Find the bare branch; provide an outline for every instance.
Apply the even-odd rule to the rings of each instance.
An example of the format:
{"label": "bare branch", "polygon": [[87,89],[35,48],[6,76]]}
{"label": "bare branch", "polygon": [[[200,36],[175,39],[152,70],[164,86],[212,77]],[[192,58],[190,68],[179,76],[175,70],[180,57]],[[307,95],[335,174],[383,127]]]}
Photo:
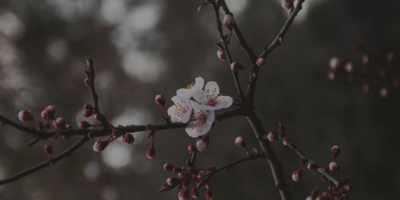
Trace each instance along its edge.
{"label": "bare branch", "polygon": [[26,170],[13,176],[12,177],[1,180],[0,181],[0,185],[6,184],[17,180],[25,176],[29,175],[33,173],[49,166],[50,166],[50,162],[53,164],[59,161],[68,156],[71,156],[71,154],[89,140],[89,138],[88,136],[84,136],[72,146],[68,149],[62,153],[48,161],[45,162],[41,164]]}

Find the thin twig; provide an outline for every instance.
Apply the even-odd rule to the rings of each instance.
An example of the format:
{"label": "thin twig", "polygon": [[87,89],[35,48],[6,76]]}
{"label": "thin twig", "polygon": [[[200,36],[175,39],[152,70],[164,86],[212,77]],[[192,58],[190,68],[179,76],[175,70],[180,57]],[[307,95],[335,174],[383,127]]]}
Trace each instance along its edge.
{"label": "thin twig", "polygon": [[71,156],[71,154],[86,142],[89,140],[88,136],[84,136],[72,146],[68,149],[62,153],[48,161],[19,173],[11,177],[1,180],[0,181],[0,185],[1,185],[15,181],[25,176],[29,175],[46,167],[50,166],[50,161],[53,165],[54,164],[59,161],[68,156]]}
{"label": "thin twig", "polygon": [[243,158],[231,163],[219,168],[214,172],[212,173],[208,173],[203,176],[207,177],[202,180],[204,183],[208,182],[211,177],[220,172],[224,170],[228,170],[234,166],[238,164],[246,161],[253,160],[260,158],[266,158],[266,156],[265,154],[261,152],[262,153],[252,154],[250,156]]}
{"label": "thin twig", "polygon": [[[228,44],[223,33],[222,26],[219,15],[219,6],[217,6],[214,2],[212,5],[216,18],[216,23],[219,34],[223,44],[225,54],[226,54],[229,66],[229,70],[232,63],[233,62],[229,51]],[[233,75],[239,98],[240,99],[240,103],[243,103],[244,98],[244,94],[239,81],[238,75],[238,71],[235,71],[231,70]]]}
{"label": "thin twig", "polygon": [[30,134],[35,137],[41,137],[45,134],[38,131],[32,128],[30,128],[26,126],[21,125],[1,115],[0,116],[0,127],[6,125],[12,126],[13,127],[19,130]]}
{"label": "thin twig", "polygon": [[[281,41],[283,41],[283,39],[290,26],[297,15],[302,8],[302,4],[305,0],[299,0],[295,8],[291,14],[280,32],[273,42],[259,57],[266,59],[269,54],[276,48],[280,45],[281,45]],[[249,84],[248,85],[245,103],[246,106],[251,106],[253,105],[255,90],[256,85],[258,78],[258,76],[250,76]],[[257,69],[257,65],[253,66],[253,70]]]}

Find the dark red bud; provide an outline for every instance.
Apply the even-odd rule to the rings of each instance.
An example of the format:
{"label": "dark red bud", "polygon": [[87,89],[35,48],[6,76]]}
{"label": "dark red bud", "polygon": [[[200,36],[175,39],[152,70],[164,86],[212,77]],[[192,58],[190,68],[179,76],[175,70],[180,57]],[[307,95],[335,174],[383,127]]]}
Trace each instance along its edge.
{"label": "dark red bud", "polygon": [[186,161],[186,166],[188,167],[192,167],[193,165],[191,161],[189,160]]}
{"label": "dark red bud", "polygon": [[238,62],[233,62],[231,65],[231,70],[234,71],[239,71],[243,69],[244,67]]}
{"label": "dark red bud", "polygon": [[234,26],[235,22],[235,20],[232,15],[227,14],[227,16],[226,14],[223,20],[223,24],[228,30],[232,30]]}
{"label": "dark red bud", "polygon": [[245,140],[241,137],[237,137],[235,140],[235,145],[239,147],[246,148],[246,144]]}
{"label": "dark red bud", "polygon": [[256,63],[259,68],[262,67],[265,63],[265,59],[263,58],[258,58],[256,62]]}
{"label": "dark red bud", "polygon": [[292,142],[289,136],[285,136],[282,140],[282,141],[284,145],[290,146]]}
{"label": "dark red bud", "polygon": [[91,116],[93,113],[93,111],[91,110],[84,110],[83,112],[83,116],[87,118]]}
{"label": "dark red bud", "polygon": [[179,180],[178,179],[173,177],[170,177],[166,179],[166,181],[168,185],[173,187],[174,186],[178,184],[179,182]]}
{"label": "dark red bud", "polygon": [[283,0],[282,5],[282,7],[286,9],[286,10],[290,10],[294,8],[294,0]]}
{"label": "dark red bud", "polygon": [[167,171],[171,171],[175,168],[174,167],[172,164],[168,163],[167,162],[164,166],[164,170]]}
{"label": "dark red bud", "polygon": [[86,129],[90,127],[92,125],[85,121],[80,121],[79,123],[79,127],[82,129]]}
{"label": "dark red bud", "polygon": [[226,60],[227,60],[227,58],[225,52],[223,50],[219,49],[217,52],[217,55],[219,59],[223,61]]}
{"label": "dark red bud", "polygon": [[18,117],[21,122],[28,122],[33,120],[33,118],[31,114],[30,115],[30,110],[22,110],[24,111],[20,111],[18,114]]}
{"label": "dark red bud", "polygon": [[123,143],[131,145],[133,145],[135,140],[132,134],[128,133],[127,134],[126,133],[122,139]]}
{"label": "dark red bud", "polygon": [[340,148],[337,146],[333,146],[331,149],[331,153],[334,159],[334,160],[339,156],[340,152]]}
{"label": "dark red bud", "polygon": [[274,141],[278,140],[278,132],[274,131],[272,131],[268,133],[268,140],[270,141]]}
{"label": "dark red bud", "polygon": [[152,159],[156,157],[155,156],[156,152],[154,147],[152,146],[151,146],[146,153],[146,157],[147,155],[148,159]]}
{"label": "dark red bud", "polygon": [[153,126],[151,124],[147,124],[146,126],[145,124],[145,129],[148,131],[152,131],[153,130]]}
{"label": "dark red bud", "polygon": [[188,180],[183,180],[181,186],[185,188],[188,188],[189,184],[190,186],[190,181]]}
{"label": "dark red bud", "polygon": [[183,189],[185,190],[180,191],[178,195],[179,199],[180,200],[189,200],[190,194],[190,192],[188,188]]}
{"label": "dark red bud", "polygon": [[369,55],[364,55],[362,58],[362,62],[365,64],[369,64],[371,61],[371,57],[367,56]]}
{"label": "dark red bud", "polygon": [[47,113],[46,111],[42,111],[41,114],[41,118],[45,120],[49,119],[48,118]]}
{"label": "dark red bud", "polygon": [[118,130],[119,129],[114,129],[116,128],[112,129],[111,134],[111,136],[115,137],[115,138],[120,136],[121,135]]}
{"label": "dark red bud", "polygon": [[191,144],[191,145],[188,146],[188,149],[189,153],[193,153],[197,151],[197,147],[196,146]]}
{"label": "dark red bud", "polygon": [[198,198],[199,196],[199,191],[195,186],[192,190],[191,194],[193,198]]}
{"label": "dark red bud", "polygon": [[345,185],[344,188],[347,192],[351,192],[351,187],[349,185]]}
{"label": "dark red bud", "polygon": [[161,95],[156,95],[155,100],[155,101],[159,106],[164,107],[165,107],[165,100],[163,96]]}
{"label": "dark red bud", "polygon": [[93,110],[93,106],[90,104],[85,104],[84,106],[84,110],[88,110],[92,111]]}
{"label": "dark red bud", "polygon": [[312,200],[316,199],[319,195],[320,193],[320,189],[317,187],[315,187],[312,191],[310,195],[310,196]]}
{"label": "dark red bud", "polygon": [[293,181],[297,182],[301,179],[302,175],[302,171],[300,170],[295,170],[297,171],[293,172],[292,177]]}
{"label": "dark red bud", "polygon": [[48,119],[54,119],[55,109],[52,105],[50,105],[46,107],[45,110],[45,111],[47,114]]}
{"label": "dark red bud", "polygon": [[57,129],[63,129],[65,126],[65,120],[61,117],[57,118],[57,119],[53,121],[53,126]]}
{"label": "dark red bud", "polygon": [[319,166],[317,164],[313,163],[309,163],[307,168],[310,170],[317,170]]}
{"label": "dark red bud", "polygon": [[208,200],[212,200],[213,198],[213,193],[211,189],[209,189],[206,191],[205,198]]}
{"label": "dark red bud", "polygon": [[335,172],[340,172],[340,168],[338,164],[335,162],[331,162],[329,165],[329,170]]}
{"label": "dark red bud", "polygon": [[44,144],[44,150],[46,154],[51,155],[53,153],[52,146],[50,144],[46,144],[45,146]]}
{"label": "dark red bud", "polygon": [[321,179],[323,182],[328,182],[329,181],[327,177],[326,176],[322,174]]}

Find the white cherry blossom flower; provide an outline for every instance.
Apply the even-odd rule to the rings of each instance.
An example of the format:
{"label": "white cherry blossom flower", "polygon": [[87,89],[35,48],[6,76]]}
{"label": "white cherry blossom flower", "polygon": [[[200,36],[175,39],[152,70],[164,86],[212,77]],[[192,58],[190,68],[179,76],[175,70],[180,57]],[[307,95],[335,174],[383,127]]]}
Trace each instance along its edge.
{"label": "white cherry blossom flower", "polygon": [[199,89],[201,90],[204,86],[204,79],[200,77],[196,77],[194,85],[193,83],[189,85],[184,89],[178,89],[177,92],[177,96],[183,97],[189,100],[192,96],[193,92],[195,89]]}
{"label": "white cherry blossom flower", "polygon": [[193,101],[192,100],[194,110],[194,114],[193,115],[196,119],[195,121],[189,122],[186,128],[186,131],[189,136],[193,138],[198,138],[196,137],[202,136],[206,134],[209,132],[215,120],[215,115],[214,110],[211,110],[207,112],[205,109],[201,108],[199,104]]}
{"label": "white cherry blossom flower", "polygon": [[205,87],[205,91],[204,91],[200,89],[194,89],[193,93],[193,97],[200,105],[199,107],[206,110],[219,110],[225,108],[227,108],[231,106],[233,102],[232,98],[228,96],[222,96],[218,93],[220,93],[218,85],[216,82],[211,81],[207,83]]}
{"label": "white cherry blossom flower", "polygon": [[187,123],[189,120],[191,115],[192,109],[192,103],[187,99],[183,97],[179,96],[174,96],[171,100],[176,104],[172,106],[168,109],[168,115],[172,116],[171,117],[171,121],[174,122],[178,122]]}

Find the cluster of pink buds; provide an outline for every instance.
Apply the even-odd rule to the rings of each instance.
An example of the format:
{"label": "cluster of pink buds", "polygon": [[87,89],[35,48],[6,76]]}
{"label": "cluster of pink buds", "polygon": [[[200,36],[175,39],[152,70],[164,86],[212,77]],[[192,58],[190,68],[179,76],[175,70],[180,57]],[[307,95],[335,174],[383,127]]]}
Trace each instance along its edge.
{"label": "cluster of pink buds", "polygon": [[[167,178],[166,183],[162,185],[162,188],[156,193],[166,192],[176,187],[180,188],[183,187],[183,189],[179,192],[178,196],[180,200],[188,200],[190,197],[195,198],[199,198],[199,189],[204,186],[207,190],[205,194],[205,198],[209,200],[213,200],[213,194],[209,184],[204,182],[203,179],[208,176],[216,172],[217,170],[215,166],[211,166],[204,168],[195,167],[190,160],[186,160],[186,167],[176,167],[170,163],[166,163],[163,170],[172,172],[179,175],[176,177],[171,177]],[[192,185],[192,190],[190,190],[190,185]],[[193,147],[188,146],[193,150]]]}
{"label": "cluster of pink buds", "polygon": [[[292,142],[286,131],[286,130],[281,122],[279,124],[279,130],[275,131],[272,131],[268,133],[267,137],[269,141],[278,141],[281,136],[282,138],[282,143],[287,146],[290,146]],[[281,134],[283,135],[280,135]]]}
{"label": "cluster of pink buds", "polygon": [[369,81],[363,85],[363,91],[366,92],[370,91],[373,87],[380,87],[380,95],[385,98],[392,90],[398,86],[398,80],[393,77],[392,70],[392,62],[394,57],[394,53],[388,53],[386,59],[386,65],[377,63],[375,58],[361,45],[357,45],[354,47],[354,51],[363,54],[362,59],[361,58],[363,64],[367,65],[367,68],[360,70],[356,70],[353,63],[337,57],[333,57],[329,62],[330,69],[328,73],[328,80],[335,80],[339,75],[347,73],[349,74],[348,81],[352,82],[358,79],[364,78],[364,77],[369,79]]}
{"label": "cluster of pink buds", "polygon": [[314,189],[311,194],[307,199],[312,200],[344,200],[348,199],[347,193],[351,191],[351,187],[348,184],[350,177],[350,176],[345,177],[341,171],[340,167],[335,161],[338,156],[340,153],[340,149],[337,145],[331,148],[331,153],[333,157],[333,162],[330,163],[328,167],[321,167],[314,163],[309,163],[308,168],[310,170],[316,170],[320,168],[326,172],[335,172],[340,173],[342,181],[335,184],[331,181],[323,174],[322,173],[322,178],[321,178],[323,182],[329,182],[329,185],[328,190],[323,192],[321,196],[318,196],[320,192],[318,188]]}
{"label": "cluster of pink buds", "polygon": [[87,118],[91,116],[94,112],[94,110],[93,106],[89,104],[85,104],[84,107],[83,116]]}

